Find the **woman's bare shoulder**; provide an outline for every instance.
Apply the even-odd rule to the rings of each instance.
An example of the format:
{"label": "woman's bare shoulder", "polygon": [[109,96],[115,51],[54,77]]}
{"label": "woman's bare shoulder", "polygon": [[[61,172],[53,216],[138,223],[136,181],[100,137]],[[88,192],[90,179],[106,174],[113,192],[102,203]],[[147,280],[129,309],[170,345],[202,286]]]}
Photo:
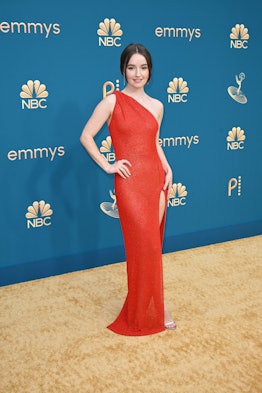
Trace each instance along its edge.
{"label": "woman's bare shoulder", "polygon": [[116,102],[116,95],[114,94],[110,94],[106,96],[105,96],[103,100],[105,105],[109,107],[112,111],[114,107]]}
{"label": "woman's bare shoulder", "polygon": [[111,94],[107,96],[106,96],[97,104],[95,108],[94,113],[99,115],[100,117],[101,115],[101,113],[106,113],[108,117],[109,116],[111,115],[114,109],[116,98],[115,94]]}
{"label": "woman's bare shoulder", "polygon": [[154,108],[155,113],[156,113],[159,120],[161,120],[163,116],[164,111],[164,107],[163,103],[159,100],[155,98],[151,97],[150,97],[152,101],[151,100],[152,105]]}
{"label": "woman's bare shoulder", "polygon": [[160,108],[158,109],[163,109],[163,103],[158,99],[151,97],[152,101],[156,107]]}

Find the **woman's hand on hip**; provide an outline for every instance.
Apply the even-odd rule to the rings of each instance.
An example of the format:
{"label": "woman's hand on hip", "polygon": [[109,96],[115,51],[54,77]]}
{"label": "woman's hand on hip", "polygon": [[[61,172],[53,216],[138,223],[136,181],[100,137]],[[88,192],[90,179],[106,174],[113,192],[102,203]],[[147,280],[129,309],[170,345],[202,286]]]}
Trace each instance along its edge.
{"label": "woman's hand on hip", "polygon": [[115,162],[115,163],[110,165],[109,169],[107,171],[108,174],[112,174],[116,173],[120,175],[123,179],[130,177],[131,175],[131,174],[128,167],[130,167],[132,166],[130,162],[129,161],[125,159],[122,159]]}

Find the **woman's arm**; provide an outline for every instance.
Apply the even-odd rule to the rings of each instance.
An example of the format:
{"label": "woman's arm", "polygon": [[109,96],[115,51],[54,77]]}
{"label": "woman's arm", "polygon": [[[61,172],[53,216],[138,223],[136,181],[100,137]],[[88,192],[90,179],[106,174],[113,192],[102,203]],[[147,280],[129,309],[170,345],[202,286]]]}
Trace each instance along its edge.
{"label": "woman's arm", "polygon": [[110,165],[106,159],[103,154],[101,154],[94,140],[94,138],[100,130],[106,121],[110,118],[112,111],[112,99],[109,99],[109,97],[106,97],[97,105],[88,121],[85,126],[80,137],[80,141],[89,154],[92,158],[102,169],[108,173],[110,169]]}
{"label": "woman's arm", "polygon": [[84,128],[80,137],[80,141],[93,160],[108,174],[117,173],[124,178],[131,176],[128,167],[132,165],[125,159],[118,161],[113,164],[109,164],[103,154],[101,154],[94,140],[94,138],[100,130],[105,123],[109,120],[112,114],[114,107],[116,98],[115,95],[111,95],[104,98],[96,107],[91,116],[87,122]]}

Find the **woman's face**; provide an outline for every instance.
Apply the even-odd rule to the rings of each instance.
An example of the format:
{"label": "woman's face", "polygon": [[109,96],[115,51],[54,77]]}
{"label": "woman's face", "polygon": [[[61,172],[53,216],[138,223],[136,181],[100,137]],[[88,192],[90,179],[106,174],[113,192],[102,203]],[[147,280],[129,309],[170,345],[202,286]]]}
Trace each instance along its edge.
{"label": "woman's face", "polygon": [[133,55],[132,55],[127,65],[125,75],[128,84],[133,87],[138,88],[144,87],[148,80],[149,76],[149,70],[148,65],[146,59],[143,55],[137,53]]}

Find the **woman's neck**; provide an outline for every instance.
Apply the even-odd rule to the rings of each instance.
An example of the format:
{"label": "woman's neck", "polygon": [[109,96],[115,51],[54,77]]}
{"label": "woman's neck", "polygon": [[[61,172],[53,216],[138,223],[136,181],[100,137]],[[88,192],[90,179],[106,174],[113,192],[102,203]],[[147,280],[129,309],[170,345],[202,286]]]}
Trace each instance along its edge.
{"label": "woman's neck", "polygon": [[128,95],[130,95],[138,97],[142,97],[146,95],[146,94],[143,87],[139,88],[135,88],[131,87],[129,85],[125,87],[122,91]]}

